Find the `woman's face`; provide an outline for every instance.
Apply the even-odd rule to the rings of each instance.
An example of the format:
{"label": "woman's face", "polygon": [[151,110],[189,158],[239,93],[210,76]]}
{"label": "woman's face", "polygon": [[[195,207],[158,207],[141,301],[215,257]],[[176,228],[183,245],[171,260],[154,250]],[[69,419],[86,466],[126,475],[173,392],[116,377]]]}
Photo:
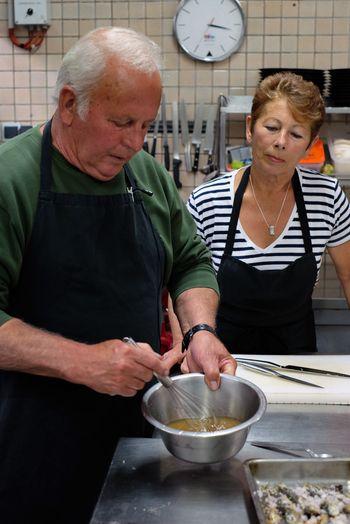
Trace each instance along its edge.
{"label": "woman's face", "polygon": [[292,175],[297,164],[301,160],[317,138],[317,136],[310,145],[311,129],[310,124],[306,122],[297,121],[292,114],[285,99],[278,99],[267,103],[256,122],[253,131],[250,127],[251,121],[251,116],[247,116],[247,140],[251,144],[252,148],[253,165],[259,172],[263,172],[269,175]]}

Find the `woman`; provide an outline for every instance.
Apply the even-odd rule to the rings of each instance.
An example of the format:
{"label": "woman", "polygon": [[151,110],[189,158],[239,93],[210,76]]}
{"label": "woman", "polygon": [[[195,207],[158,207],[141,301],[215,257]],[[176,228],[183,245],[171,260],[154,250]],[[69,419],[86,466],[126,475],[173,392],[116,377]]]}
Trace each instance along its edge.
{"label": "woman", "polygon": [[220,286],[221,300],[217,317],[217,333],[230,351],[237,353],[292,353],[317,351],[312,303],[312,294],[326,247],[334,263],[347,300],[350,305],[350,211],[349,202],[335,179],[298,167],[298,163],[306,154],[317,139],[325,114],[324,103],[316,85],[292,73],[278,73],[263,80],[258,87],[253,100],[252,111],[246,122],[246,137],[252,148],[252,165],[229,173],[195,189],[189,199],[188,207],[197,225],[198,232],[211,251]]}

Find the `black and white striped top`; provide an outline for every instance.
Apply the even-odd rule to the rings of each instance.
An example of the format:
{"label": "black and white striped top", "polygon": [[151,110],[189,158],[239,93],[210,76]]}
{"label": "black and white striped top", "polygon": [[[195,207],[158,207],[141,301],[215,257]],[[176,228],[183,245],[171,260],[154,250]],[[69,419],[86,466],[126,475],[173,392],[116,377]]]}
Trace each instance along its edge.
{"label": "black and white striped top", "polygon": [[[308,219],[313,250],[319,270],[324,252],[326,247],[334,247],[350,240],[350,206],[347,198],[336,179],[305,169],[298,169],[299,176],[304,198]],[[218,270],[225,246],[234,195],[234,181],[237,171],[233,171],[198,187],[191,193],[187,206],[197,225],[198,233],[211,251],[214,269]],[[297,210],[295,205],[289,220],[280,236],[271,244],[263,249],[253,243],[242,228],[240,221],[238,221],[232,257],[233,256],[261,270],[283,269],[305,253],[300,223]]]}

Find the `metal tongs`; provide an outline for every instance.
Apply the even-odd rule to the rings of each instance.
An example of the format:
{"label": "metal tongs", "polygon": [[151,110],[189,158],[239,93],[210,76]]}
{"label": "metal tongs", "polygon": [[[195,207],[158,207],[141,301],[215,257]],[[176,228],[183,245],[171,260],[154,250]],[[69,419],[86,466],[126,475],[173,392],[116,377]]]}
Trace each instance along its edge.
{"label": "metal tongs", "polygon": [[312,387],[322,388],[324,387],[310,382],[299,379],[283,374],[276,370],[266,365],[258,363],[250,359],[245,360],[240,358],[236,358],[237,362],[248,369],[272,376],[287,380]]}

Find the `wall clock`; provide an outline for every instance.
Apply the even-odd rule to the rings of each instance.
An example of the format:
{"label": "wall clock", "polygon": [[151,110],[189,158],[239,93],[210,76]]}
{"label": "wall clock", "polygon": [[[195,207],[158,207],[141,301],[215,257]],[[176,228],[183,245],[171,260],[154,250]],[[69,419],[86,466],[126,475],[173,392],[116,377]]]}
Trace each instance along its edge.
{"label": "wall clock", "polygon": [[238,0],[182,0],[179,4],[173,22],[173,28],[175,37],[181,47],[191,58],[207,62],[214,62],[223,60],[238,50],[243,40],[245,29],[245,24],[244,15],[240,4]]}

